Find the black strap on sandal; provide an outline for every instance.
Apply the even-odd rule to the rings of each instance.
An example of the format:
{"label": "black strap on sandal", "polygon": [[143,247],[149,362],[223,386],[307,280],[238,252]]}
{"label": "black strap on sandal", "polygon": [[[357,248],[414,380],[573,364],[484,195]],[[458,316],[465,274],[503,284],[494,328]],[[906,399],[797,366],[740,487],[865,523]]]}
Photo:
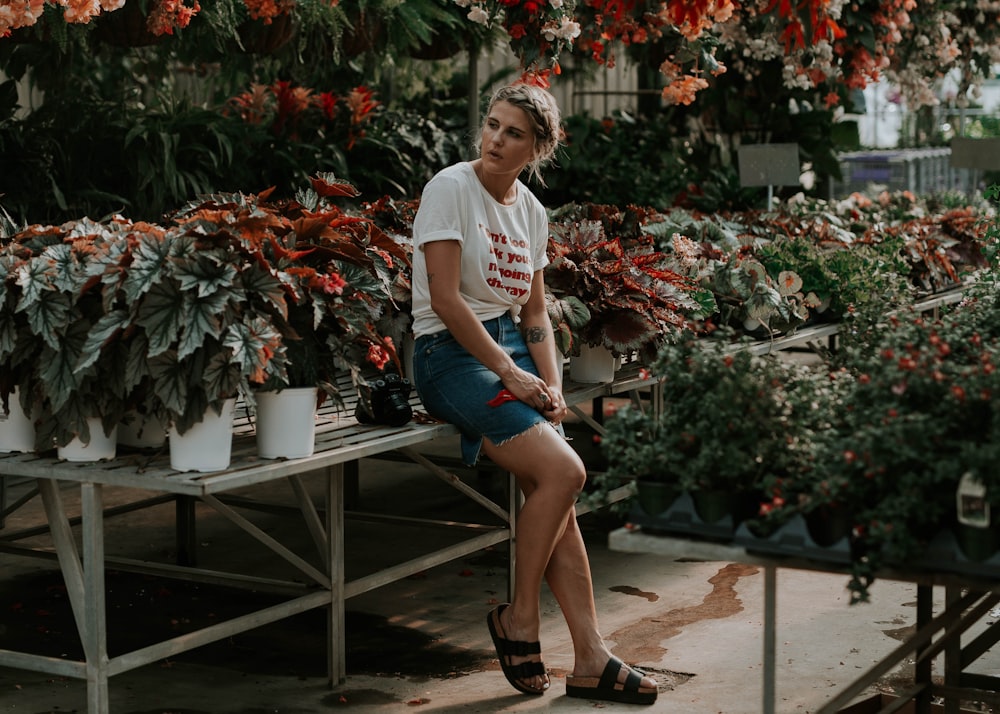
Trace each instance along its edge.
{"label": "black strap on sandal", "polygon": [[519,679],[523,679],[538,675],[544,675],[546,671],[543,663],[539,661],[526,661],[515,665],[509,663],[510,657],[523,657],[541,654],[540,642],[531,642],[510,640],[503,638],[497,638],[497,642],[501,655],[508,660],[507,669],[511,675]]}
{"label": "black strap on sandal", "polygon": [[621,660],[613,656],[607,664],[601,676],[598,686],[599,689],[615,689],[619,686],[618,677],[622,668],[628,669],[628,674],[625,681],[621,686],[623,691],[628,692],[638,692],[641,684],[643,675],[633,668],[628,666]]}

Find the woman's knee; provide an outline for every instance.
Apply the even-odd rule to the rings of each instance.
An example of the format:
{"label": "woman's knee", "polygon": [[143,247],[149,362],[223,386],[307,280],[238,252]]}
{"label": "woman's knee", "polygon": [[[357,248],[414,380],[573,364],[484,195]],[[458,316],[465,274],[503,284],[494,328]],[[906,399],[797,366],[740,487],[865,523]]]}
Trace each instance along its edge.
{"label": "woman's knee", "polygon": [[583,491],[587,477],[587,472],[585,466],[580,458],[576,457],[567,464],[565,474],[575,494],[578,495]]}
{"label": "woman's knee", "polygon": [[587,475],[585,466],[577,454],[573,452],[569,454],[554,455],[550,460],[540,462],[537,476],[537,480],[541,483],[546,483],[553,487],[564,490],[568,498],[575,499],[583,490]]}

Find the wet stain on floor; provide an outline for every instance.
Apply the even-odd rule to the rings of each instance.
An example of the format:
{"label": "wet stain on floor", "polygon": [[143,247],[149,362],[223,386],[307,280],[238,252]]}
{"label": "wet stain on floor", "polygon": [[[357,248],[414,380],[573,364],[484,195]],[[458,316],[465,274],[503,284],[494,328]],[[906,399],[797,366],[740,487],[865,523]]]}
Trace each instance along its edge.
{"label": "wet stain on floor", "polygon": [[659,643],[682,632],[686,627],[704,620],[725,618],[743,611],[743,602],[738,598],[735,588],[741,578],[755,575],[760,571],[757,567],[740,564],[727,564],[707,581],[714,587],[698,605],[671,610],[645,618],[610,634],[608,638],[617,642],[614,653],[627,662],[655,662],[661,660],[666,650]]}
{"label": "wet stain on floor", "polygon": [[342,706],[385,706],[396,705],[400,702],[395,696],[375,689],[350,689],[342,688],[329,694],[322,699],[322,705],[327,707]]}
{"label": "wet stain on floor", "polygon": [[608,589],[613,592],[617,592],[644,598],[650,602],[654,602],[658,601],[659,597],[657,594],[650,592],[642,591],[637,588],[629,586],[615,586]]}
{"label": "wet stain on floor", "polygon": [[916,633],[916,625],[910,625],[899,628],[882,630],[883,634],[892,639],[899,641],[905,641]]}

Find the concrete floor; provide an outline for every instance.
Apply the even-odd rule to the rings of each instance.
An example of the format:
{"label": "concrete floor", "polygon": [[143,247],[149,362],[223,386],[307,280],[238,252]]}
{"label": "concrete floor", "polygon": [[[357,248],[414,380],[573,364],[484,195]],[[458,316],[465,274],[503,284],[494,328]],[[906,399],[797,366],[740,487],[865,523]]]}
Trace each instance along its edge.
{"label": "concrete floor", "polygon": [[[650,707],[595,703],[564,697],[564,677],[574,667],[567,629],[549,592],[543,591],[543,655],[554,683],[542,698],[520,695],[505,682],[491,646],[484,616],[506,593],[506,550],[484,551],[347,600],[348,681],[331,690],[324,675],[325,619],[315,611],[113,677],[110,692],[113,714],[302,714],[350,709],[361,712],[428,711],[441,712],[628,711],[743,714],[761,712],[763,572],[756,567],[725,562],[698,562],[608,551],[606,533],[620,523],[608,514],[582,517],[593,566],[598,609],[605,636],[619,656],[648,670],[662,682],[658,703]],[[915,587],[882,580],[873,585],[871,604],[849,606],[845,575],[785,570],[778,571],[777,712],[811,713],[900,642],[912,628],[915,612]],[[108,605],[111,648],[133,646],[146,637],[180,632],[239,611],[240,605],[266,596],[122,573],[108,573]],[[59,577],[49,562],[5,554],[0,557],[0,645],[70,657],[79,648]],[[382,461],[363,461],[358,506],[363,510],[459,519],[483,511],[446,485],[414,467]],[[440,545],[449,536],[441,530],[347,522],[348,577],[407,559],[427,544]],[[84,682],[0,667],[0,712],[85,712]],[[107,554],[169,561],[173,550],[172,506],[160,506],[108,519]],[[198,559],[203,567],[225,567],[235,562],[255,562],[261,552],[252,540],[233,536],[229,523],[208,512],[199,522]],[[278,538],[299,538],[291,519],[257,513],[267,531]],[[26,527],[42,520],[37,498],[8,518],[7,529]],[[888,690],[910,675],[906,665],[865,694]],[[140,494],[108,488],[107,505],[128,501]],[[290,500],[290,495],[275,486],[266,498]],[[988,655],[980,665],[1000,667],[996,657]],[[465,475],[488,491],[496,486]],[[269,566],[260,560],[259,572],[267,575]]]}

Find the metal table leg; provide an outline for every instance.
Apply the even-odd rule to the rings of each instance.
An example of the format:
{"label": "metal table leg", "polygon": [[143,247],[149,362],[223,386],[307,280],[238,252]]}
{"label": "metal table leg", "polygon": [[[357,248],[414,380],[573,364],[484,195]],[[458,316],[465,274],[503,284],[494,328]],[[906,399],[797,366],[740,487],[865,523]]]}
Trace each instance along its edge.
{"label": "metal table leg", "polygon": [[776,682],[776,668],[775,664],[776,648],[776,567],[768,564],[764,569],[764,624],[763,643],[764,647],[763,674],[763,689],[762,714],[774,714],[775,710]]}
{"label": "metal table leg", "polygon": [[325,503],[327,542],[327,569],[330,580],[330,603],[328,613],[328,661],[330,685],[335,687],[346,680],[345,602],[344,595],[345,572],[344,567],[345,550],[344,541],[344,467],[342,463],[327,468]]}
{"label": "metal table leg", "polygon": [[[932,680],[932,672],[933,662],[932,658],[924,658],[920,655],[928,648],[931,642],[917,646],[915,653],[916,659],[914,674],[914,685],[921,688],[914,701],[916,714],[930,714],[932,701],[930,687]],[[917,600],[916,623],[918,631],[928,625],[933,618],[933,587],[926,585],[917,585]]]}
{"label": "metal table leg", "polygon": [[81,499],[81,523],[83,558],[81,562],[57,482],[49,479],[38,479],[39,490],[42,497],[58,559],[84,652],[87,687],[87,710],[89,714],[109,714],[110,709],[108,689],[109,669],[105,596],[103,513],[103,486],[95,483],[82,483],[80,487]]}
{"label": "metal table leg", "polygon": [[195,513],[196,500],[193,496],[177,495],[175,499],[176,537],[176,561],[178,565],[196,567],[197,550],[196,519]]}
{"label": "metal table leg", "polygon": [[[945,646],[944,655],[944,685],[949,688],[956,688],[961,686],[962,659],[962,649],[960,637],[957,637]],[[944,703],[944,714],[960,714],[960,700],[948,697]],[[946,606],[950,606],[960,598],[961,593],[959,588],[951,587],[945,587],[945,598]]]}
{"label": "metal table leg", "polygon": [[108,686],[109,671],[108,664],[106,607],[105,602],[103,508],[103,485],[84,482],[81,486],[84,583],[86,610],[86,639],[84,643],[87,663],[88,699],[88,712],[104,714],[110,710]]}

